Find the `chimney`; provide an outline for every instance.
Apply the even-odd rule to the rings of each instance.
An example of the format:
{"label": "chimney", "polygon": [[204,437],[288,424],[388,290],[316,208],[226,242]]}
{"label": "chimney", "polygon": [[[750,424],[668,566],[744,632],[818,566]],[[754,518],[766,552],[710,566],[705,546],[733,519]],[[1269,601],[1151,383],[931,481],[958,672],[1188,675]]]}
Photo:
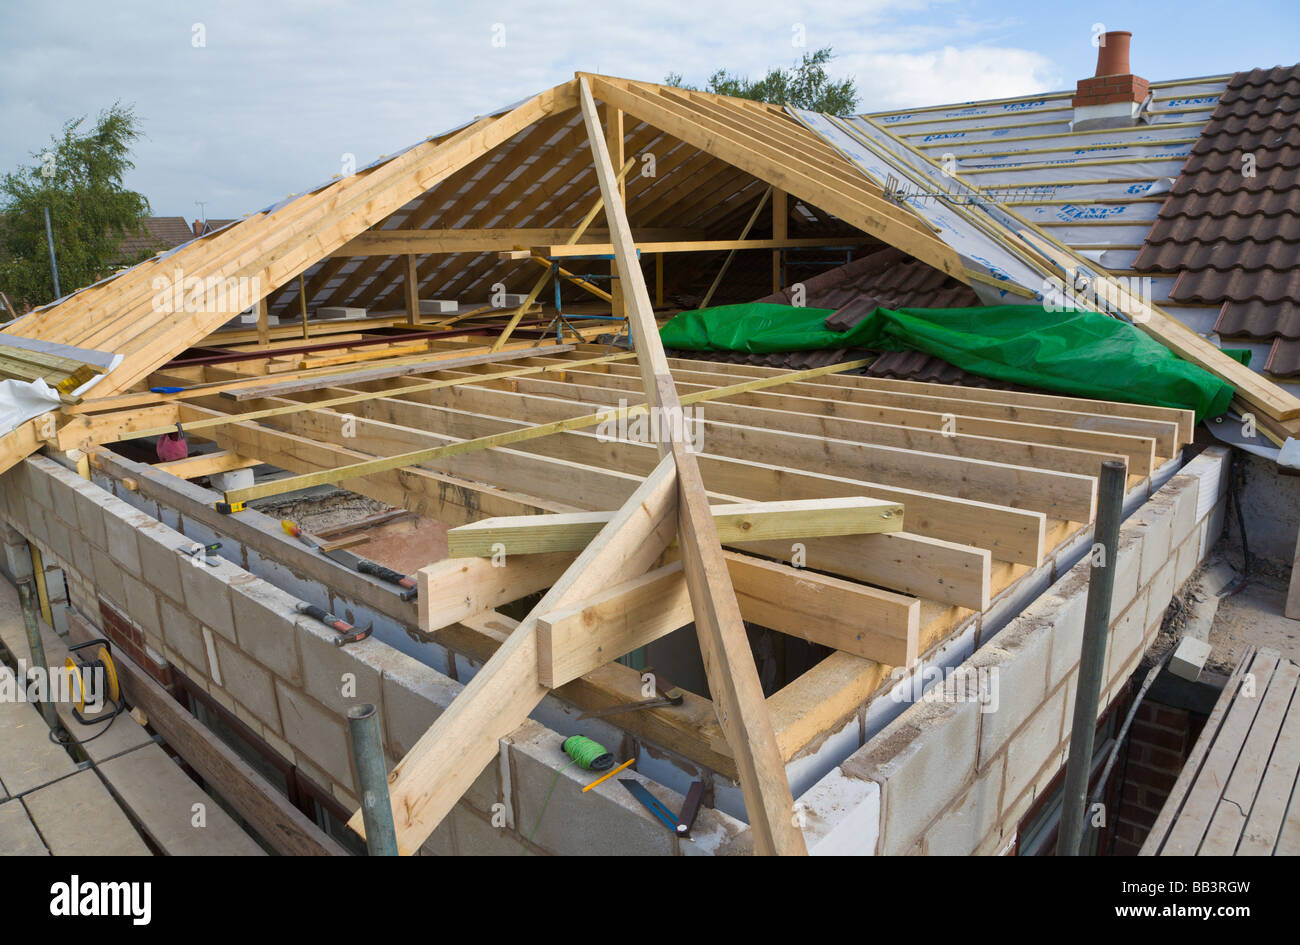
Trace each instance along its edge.
{"label": "chimney", "polygon": [[1072,128],[1076,130],[1091,128],[1128,126],[1134,124],[1150,94],[1148,81],[1131,73],[1129,61],[1131,33],[1126,31],[1112,31],[1101,35],[1095,76],[1079,80],[1072,103],[1074,110]]}

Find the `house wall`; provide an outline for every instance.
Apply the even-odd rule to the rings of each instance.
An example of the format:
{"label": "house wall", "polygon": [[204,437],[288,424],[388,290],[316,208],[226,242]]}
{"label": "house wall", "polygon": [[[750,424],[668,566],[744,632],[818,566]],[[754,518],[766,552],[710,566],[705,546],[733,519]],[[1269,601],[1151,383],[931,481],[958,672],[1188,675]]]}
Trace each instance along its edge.
{"label": "house wall", "polygon": [[[997,670],[997,709],[987,712],[952,678],[936,685],[937,698],[915,702],[803,796],[810,850],[815,853],[947,854],[1002,853],[1013,844],[1019,821],[1066,763],[1086,605],[1090,559],[1083,559],[961,664],[964,671]],[[1115,699],[1158,632],[1167,604],[1221,534],[1225,501],[1227,450],[1207,448],[1127,519],[1121,529],[1108,649],[1100,707],[1103,711]]]}
{"label": "house wall", "polygon": [[[356,808],[356,784],[343,714],[349,705],[368,701],[378,706],[389,765],[401,759],[464,685],[378,637],[342,647],[333,646],[333,631],[293,610],[302,593],[357,623],[375,614],[361,602],[340,600],[335,589],[315,583],[147,496],[147,467],[135,468],[136,492],[105,476],[92,483],[47,457],[36,456],[0,475],[0,516],[5,520],[5,560],[13,577],[31,572],[25,541],[40,549],[49,575],[57,626],[63,605],[76,609],[163,683],[173,671],[184,674],[257,734],[271,749],[348,808]],[[555,775],[569,760],[558,750],[562,737],[543,723],[530,721],[504,741],[498,762],[487,769],[422,848],[428,854],[519,854],[524,837],[537,830],[531,845],[538,853],[708,854],[746,844],[744,825],[717,810],[703,809],[691,842],[681,842],[651,819],[615,780],[581,795],[591,775],[574,767]],[[222,554],[267,571],[295,589],[292,594],[223,556],[198,567],[178,549],[221,538]],[[675,763],[610,737],[602,743],[638,753],[640,770]],[[279,531],[267,517],[247,511],[239,521]],[[467,681],[478,665],[456,656],[456,674]],[[680,806],[682,796],[660,790],[664,802]],[[68,601],[59,600],[59,570],[68,586]],[[405,633],[389,618],[387,633]]]}

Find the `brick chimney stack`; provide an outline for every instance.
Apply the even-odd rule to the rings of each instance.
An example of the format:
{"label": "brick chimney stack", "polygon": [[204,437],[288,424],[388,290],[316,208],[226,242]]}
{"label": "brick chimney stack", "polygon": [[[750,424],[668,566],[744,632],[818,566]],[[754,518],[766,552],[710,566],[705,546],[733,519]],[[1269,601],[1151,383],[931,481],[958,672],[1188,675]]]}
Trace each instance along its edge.
{"label": "brick chimney stack", "polygon": [[1095,76],[1079,80],[1073,100],[1075,129],[1125,125],[1132,124],[1149,93],[1148,81],[1131,73],[1129,59],[1131,33],[1126,31],[1112,31],[1102,35],[1098,51],[1098,58]]}

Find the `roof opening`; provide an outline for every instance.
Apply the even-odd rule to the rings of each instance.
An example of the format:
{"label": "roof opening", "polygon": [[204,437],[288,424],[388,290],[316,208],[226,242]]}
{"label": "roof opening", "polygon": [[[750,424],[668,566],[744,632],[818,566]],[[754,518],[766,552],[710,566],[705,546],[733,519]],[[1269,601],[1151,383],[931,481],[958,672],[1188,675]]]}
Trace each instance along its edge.
{"label": "roof opening", "polygon": [[1076,130],[1133,125],[1143,119],[1150,103],[1151,94],[1147,80],[1132,74],[1129,60],[1131,33],[1126,31],[1110,31],[1099,36],[1097,66],[1095,76],[1078,80],[1075,97],[1071,100],[1074,108],[1072,128]]}

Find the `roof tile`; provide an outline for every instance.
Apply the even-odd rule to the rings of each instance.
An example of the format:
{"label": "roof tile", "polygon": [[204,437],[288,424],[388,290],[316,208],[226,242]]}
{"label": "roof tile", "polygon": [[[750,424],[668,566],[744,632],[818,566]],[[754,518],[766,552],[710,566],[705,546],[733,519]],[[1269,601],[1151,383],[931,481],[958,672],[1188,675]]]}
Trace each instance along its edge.
{"label": "roof tile", "polygon": [[[1222,304],[1215,330],[1226,337],[1277,338],[1264,370],[1286,375],[1300,370],[1300,188],[1300,65],[1234,74],[1151,229],[1133,267],[1140,271],[1177,274],[1170,296],[1172,302]],[[1253,162],[1253,175],[1245,173]]]}

